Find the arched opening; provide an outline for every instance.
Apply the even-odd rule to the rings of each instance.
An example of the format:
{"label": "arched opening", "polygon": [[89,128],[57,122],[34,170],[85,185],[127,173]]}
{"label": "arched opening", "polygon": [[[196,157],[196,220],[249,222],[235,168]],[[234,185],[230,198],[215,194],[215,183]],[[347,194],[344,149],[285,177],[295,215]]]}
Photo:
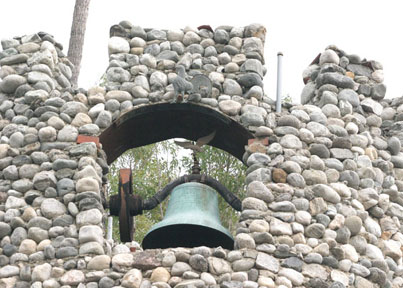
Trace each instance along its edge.
{"label": "arched opening", "polygon": [[[140,196],[144,199],[152,197],[159,191],[174,181],[182,176],[192,174],[193,159],[190,151],[178,146],[171,140],[159,142],[140,147],[130,149],[118,157],[114,162],[109,165],[108,182],[106,191],[109,196],[118,194],[118,186],[120,169],[130,167],[132,170],[132,181],[133,193]],[[208,145],[203,147],[203,152],[197,154],[200,167],[202,173],[208,175],[218,181],[238,198],[242,200],[246,197],[246,166],[236,158],[230,154],[220,149]],[[135,229],[133,240],[139,243],[143,242],[144,237],[153,226],[164,219],[170,198],[169,196],[153,209],[149,210],[144,210],[142,214],[135,216],[134,225]],[[219,216],[221,224],[234,236],[235,236],[240,213],[229,204],[224,198],[217,195]],[[114,241],[121,242],[119,227],[119,216],[113,216],[112,233],[111,237]]]}
{"label": "arched opening", "polygon": [[144,106],[134,109],[118,118],[115,122],[100,135],[100,141],[107,156],[108,165],[128,149],[142,146],[173,138],[184,138],[195,141],[199,138],[208,134],[215,130],[216,135],[209,145],[219,148],[231,154],[241,160],[244,152],[244,147],[253,136],[245,127],[225,115],[210,108],[198,105],[187,103],[173,104],[163,103]]}
{"label": "arched opening", "polygon": [[232,119],[212,109],[197,105],[191,104],[156,104],[137,108],[131,111],[115,121],[113,125],[103,132],[100,139],[107,157],[108,163],[112,162],[127,150],[138,147],[177,137],[186,138],[194,141],[216,130],[216,135],[209,145],[214,146],[223,150],[241,160],[244,151],[244,147],[252,136],[244,127]]}

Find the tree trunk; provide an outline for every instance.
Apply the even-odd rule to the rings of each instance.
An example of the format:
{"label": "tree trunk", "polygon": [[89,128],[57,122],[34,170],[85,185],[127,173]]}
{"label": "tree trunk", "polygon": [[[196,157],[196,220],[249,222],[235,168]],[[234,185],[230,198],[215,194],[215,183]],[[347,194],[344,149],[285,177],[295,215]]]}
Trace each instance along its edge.
{"label": "tree trunk", "polygon": [[79,75],[82,56],[82,52],[84,43],[84,38],[90,0],[76,0],[74,11],[72,24],[69,45],[68,55],[68,59],[74,64],[75,68],[73,71],[71,82],[74,87],[77,87],[77,83]]}

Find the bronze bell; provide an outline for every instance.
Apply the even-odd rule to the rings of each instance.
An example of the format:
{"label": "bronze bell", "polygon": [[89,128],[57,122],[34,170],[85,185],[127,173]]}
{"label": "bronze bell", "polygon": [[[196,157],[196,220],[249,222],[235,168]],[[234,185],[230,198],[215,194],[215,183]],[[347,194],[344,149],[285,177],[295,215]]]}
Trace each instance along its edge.
{"label": "bronze bell", "polygon": [[217,192],[221,195],[226,202],[237,211],[241,211],[242,205],[240,200],[218,181],[208,175],[200,174],[201,170],[195,153],[203,151],[202,146],[210,142],[215,137],[215,130],[208,135],[200,138],[194,143],[189,141],[183,142],[174,141],[179,146],[193,150],[194,163],[192,167],[192,174],[182,176],[170,183],[150,198],[143,199],[138,195],[133,194],[130,169],[121,169],[118,194],[111,196],[109,203],[111,215],[119,216],[119,223],[122,242],[132,241],[134,229],[132,216],[141,214],[145,210],[152,210],[171,194],[164,220],[154,225],[144,238],[142,244],[144,249],[179,247],[194,247],[201,246],[216,247],[220,246],[227,249],[233,249],[234,241],[228,230],[221,225],[219,214]]}
{"label": "bronze bell", "polygon": [[207,185],[195,182],[189,182],[177,186],[172,190],[167,209],[163,220],[153,226],[144,238],[142,244],[144,249],[179,247],[196,247],[201,246],[216,247],[220,246],[227,249],[233,249],[234,241],[229,231],[221,225],[219,217],[218,201],[217,192]]}

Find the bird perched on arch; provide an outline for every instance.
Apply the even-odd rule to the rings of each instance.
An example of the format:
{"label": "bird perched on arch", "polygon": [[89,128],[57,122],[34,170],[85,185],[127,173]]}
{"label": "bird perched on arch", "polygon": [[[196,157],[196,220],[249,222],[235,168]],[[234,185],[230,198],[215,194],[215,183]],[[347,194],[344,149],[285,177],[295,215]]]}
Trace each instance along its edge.
{"label": "bird perched on arch", "polygon": [[178,102],[178,95],[180,94],[182,95],[182,99],[184,100],[184,96],[186,92],[188,93],[192,91],[193,87],[192,83],[186,80],[186,74],[185,67],[181,65],[177,65],[176,67],[177,77],[173,80],[172,84],[173,84],[175,95],[174,93],[174,98],[171,103],[175,103]]}
{"label": "bird perched on arch", "polygon": [[193,166],[192,167],[192,174],[200,174],[200,170],[201,171],[197,157],[197,153],[202,152],[205,150],[201,147],[207,144],[211,141],[212,141],[216,134],[216,131],[213,131],[213,132],[206,136],[204,136],[200,138],[195,142],[191,141],[187,141],[181,142],[174,140],[174,143],[179,146],[183,147],[183,148],[192,150],[192,154],[194,162]]}
{"label": "bird perched on arch", "polygon": [[215,129],[213,132],[206,136],[204,136],[198,139],[197,140],[196,142],[190,141],[178,141],[174,140],[174,143],[179,146],[183,147],[183,148],[192,150],[194,152],[192,153],[203,152],[203,150],[202,146],[206,145],[207,144],[211,141],[212,141],[215,136],[216,132]]}

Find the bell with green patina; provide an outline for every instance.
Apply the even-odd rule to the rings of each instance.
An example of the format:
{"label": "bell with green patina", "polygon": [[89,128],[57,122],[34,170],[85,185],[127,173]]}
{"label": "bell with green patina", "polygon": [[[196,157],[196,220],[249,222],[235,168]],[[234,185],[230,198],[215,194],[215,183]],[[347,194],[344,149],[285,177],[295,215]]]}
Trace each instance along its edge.
{"label": "bell with green patina", "polygon": [[192,182],[179,185],[172,190],[165,216],[163,220],[152,227],[143,240],[142,245],[144,249],[179,247],[196,247],[200,246],[215,247],[220,246],[227,249],[233,249],[234,241],[229,231],[221,225],[219,217],[218,200],[216,191],[208,186],[200,183]]}

